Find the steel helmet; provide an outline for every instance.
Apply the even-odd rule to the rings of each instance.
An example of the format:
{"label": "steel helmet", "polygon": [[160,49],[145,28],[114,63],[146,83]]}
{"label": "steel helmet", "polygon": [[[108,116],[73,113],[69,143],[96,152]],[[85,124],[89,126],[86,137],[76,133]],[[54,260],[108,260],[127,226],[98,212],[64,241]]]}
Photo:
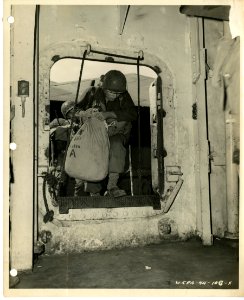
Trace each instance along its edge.
{"label": "steel helmet", "polygon": [[69,112],[74,108],[75,104],[75,102],[73,101],[66,101],[62,104],[61,109],[61,111],[65,119],[67,118],[67,116],[68,112]]}
{"label": "steel helmet", "polygon": [[125,75],[121,72],[117,70],[109,70],[104,76],[102,88],[106,90],[110,90],[118,93],[122,93],[126,91],[126,79]]}

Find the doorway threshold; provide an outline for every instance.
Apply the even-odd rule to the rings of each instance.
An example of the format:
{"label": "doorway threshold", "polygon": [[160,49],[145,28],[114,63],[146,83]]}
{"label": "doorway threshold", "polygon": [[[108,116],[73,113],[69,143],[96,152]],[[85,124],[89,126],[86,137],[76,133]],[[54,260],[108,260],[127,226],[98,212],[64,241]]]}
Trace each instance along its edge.
{"label": "doorway threshold", "polygon": [[138,195],[130,196],[132,195],[128,195],[120,197],[114,198],[116,197],[102,196],[96,196],[92,197],[90,196],[62,197],[58,197],[59,209],[59,214],[68,214],[70,209],[76,209],[99,208],[104,208],[139,207],[153,207],[154,210],[160,210],[161,206],[160,197],[157,195]]}

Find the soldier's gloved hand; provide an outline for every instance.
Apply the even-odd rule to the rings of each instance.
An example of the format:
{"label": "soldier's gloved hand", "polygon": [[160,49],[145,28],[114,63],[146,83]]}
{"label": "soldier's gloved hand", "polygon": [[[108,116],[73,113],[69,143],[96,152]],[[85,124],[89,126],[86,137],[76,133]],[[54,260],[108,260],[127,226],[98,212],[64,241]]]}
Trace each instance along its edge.
{"label": "soldier's gloved hand", "polygon": [[98,112],[94,112],[92,116],[93,116],[102,121],[104,121],[105,120],[103,114],[101,112],[97,111]]}
{"label": "soldier's gloved hand", "polygon": [[117,129],[117,125],[118,123],[116,119],[109,119],[109,123],[107,119],[108,131],[108,135],[111,136],[112,136],[118,133]]}
{"label": "soldier's gloved hand", "polygon": [[87,121],[87,119],[92,118],[90,117],[94,116],[94,114],[98,112],[98,109],[94,108],[90,108],[85,111],[81,111],[79,112],[79,116],[83,123]]}
{"label": "soldier's gloved hand", "polygon": [[118,123],[116,118],[108,118],[107,117],[106,122],[108,125],[109,127],[109,125],[114,126],[116,124],[117,126],[117,122]]}

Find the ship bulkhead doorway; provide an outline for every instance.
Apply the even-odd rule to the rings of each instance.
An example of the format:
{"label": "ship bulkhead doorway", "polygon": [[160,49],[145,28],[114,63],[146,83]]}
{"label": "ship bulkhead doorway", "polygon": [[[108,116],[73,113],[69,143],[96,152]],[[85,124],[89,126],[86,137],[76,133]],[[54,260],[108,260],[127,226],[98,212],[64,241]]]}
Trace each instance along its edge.
{"label": "ship bulkhead doorway", "polygon": [[[57,185],[53,187],[51,195],[52,204],[59,207],[59,213],[64,214],[68,213],[69,209],[80,208],[96,208],[138,206],[160,206],[160,196],[157,189],[155,191],[155,179],[158,175],[157,163],[155,166],[155,153],[151,146],[152,141],[156,139],[151,135],[162,134],[160,130],[152,133],[152,103],[156,102],[156,96],[152,99],[152,92],[148,93],[152,89],[156,95],[158,83],[156,72],[150,67],[140,65],[139,72],[139,101],[138,98],[138,76],[136,64],[120,64],[108,62],[85,60],[83,67],[79,90],[78,101],[83,97],[84,93],[92,87],[96,88],[102,85],[102,81],[105,74],[111,70],[117,70],[122,72],[126,78],[127,89],[133,101],[137,114],[137,118],[131,122],[132,126],[128,142],[125,146],[126,154],[124,171],[120,174],[118,182],[118,187],[126,192],[126,196],[113,199],[105,196],[108,180],[108,176],[101,181],[102,188],[99,193],[92,197],[85,187],[79,190],[79,194],[75,194],[76,184],[76,179],[67,175],[64,169],[65,159],[67,153],[70,122],[66,119],[62,113],[62,106],[64,102],[74,101],[76,97],[79,76],[81,64],[81,59],[67,58],[57,61],[52,67],[50,73],[50,132],[49,147],[47,147],[47,154],[49,162],[49,168],[54,176]],[[65,178],[60,186],[60,181],[65,175]]]}

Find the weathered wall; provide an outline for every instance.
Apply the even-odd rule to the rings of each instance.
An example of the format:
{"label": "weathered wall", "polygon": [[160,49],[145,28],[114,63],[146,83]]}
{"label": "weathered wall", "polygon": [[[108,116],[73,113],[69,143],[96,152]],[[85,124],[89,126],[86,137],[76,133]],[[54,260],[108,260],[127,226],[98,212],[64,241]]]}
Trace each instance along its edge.
{"label": "weathered wall", "polygon": [[[11,103],[15,108],[15,115],[11,123],[11,142],[16,143],[17,147],[12,154],[13,171],[14,175],[14,181],[11,186],[10,205],[10,213],[11,229],[10,233],[11,249],[11,267],[20,270],[30,269],[32,266],[33,244],[32,246],[33,222],[33,127],[34,129],[33,119],[33,46],[35,6],[19,6],[13,8],[12,14],[15,18],[15,22],[11,26],[11,82],[11,90],[12,92]],[[29,97],[26,98],[25,107],[25,117],[22,117],[22,112],[21,99],[18,95],[18,80],[24,80],[29,81]]]}
{"label": "weathered wall", "polygon": [[[194,101],[192,93],[192,74],[190,34],[190,27],[189,18],[179,13],[179,6],[131,6],[123,34],[119,36],[119,6],[40,6],[40,40],[39,117],[39,145],[38,154],[39,166],[38,175],[47,170],[48,163],[44,153],[48,145],[49,135],[48,114],[44,106],[49,104],[49,75],[50,69],[54,62],[50,59],[55,55],[80,57],[83,52],[87,43],[91,44],[92,48],[110,50],[117,53],[137,56],[139,49],[144,51],[144,62],[152,66],[158,65],[162,69],[164,108],[167,114],[164,120],[164,132],[165,146],[168,155],[165,159],[165,166],[181,166],[184,182],[170,210],[167,214],[147,208],[135,208],[84,210],[75,210],[66,215],[59,215],[57,208],[51,207],[55,213],[55,219],[53,224],[43,222],[44,207],[42,196],[42,178],[38,177],[39,197],[39,231],[46,230],[52,231],[52,243],[50,249],[57,245],[61,245],[57,251],[81,251],[85,249],[104,248],[109,248],[114,246],[142,244],[151,241],[156,241],[173,236],[184,238],[195,233],[197,229],[200,234],[202,228],[197,226],[201,212],[197,208],[197,191],[199,187],[195,184],[196,174],[196,137],[194,131],[197,122],[192,119],[192,105]],[[28,32],[28,40],[25,44],[23,39],[18,41],[18,35],[14,46],[16,50],[16,59],[12,79],[15,84],[19,77],[32,81],[33,42],[34,10],[30,12],[24,10],[19,7],[15,7],[15,15],[20,20],[25,19],[29,12],[28,24],[22,22],[19,28],[22,32]],[[30,146],[26,152],[26,144],[32,143],[30,129],[33,124],[33,116],[23,119],[28,122],[29,126],[25,133],[27,138],[19,141],[25,150],[18,159],[26,163],[29,171],[33,166],[33,158],[30,154]],[[32,189],[28,189],[28,197],[20,197],[23,207],[30,205],[25,217],[32,214]],[[158,226],[165,223],[171,225],[171,235],[160,236]],[[32,172],[25,172],[25,177],[18,180],[19,184],[25,186],[23,181],[32,180]],[[14,120],[17,129],[21,121],[21,117]],[[22,212],[21,207],[16,206],[16,214]],[[21,140],[23,136],[16,128],[16,133]],[[22,67],[21,62],[28,62],[28,67]],[[18,195],[16,193],[13,205],[17,200]],[[171,185],[166,182],[166,189]],[[21,218],[16,216],[16,222]],[[26,128],[19,127],[20,131]],[[22,170],[18,169],[19,175]],[[14,91],[16,97],[16,87]]]}
{"label": "weathered wall", "polygon": [[212,231],[214,235],[223,236],[226,229],[227,222],[226,221],[226,172],[225,149],[225,119],[222,100],[221,102],[221,89],[213,86],[212,81],[212,77],[216,55],[216,49],[220,39],[224,36],[224,25],[222,21],[206,20],[204,21],[205,37],[205,46],[207,49],[207,63],[210,69],[207,78],[207,100],[208,122],[210,149],[210,158],[211,162],[210,179],[211,201]]}
{"label": "weathered wall", "polygon": [[[51,63],[52,56],[57,54],[61,56],[70,55],[71,47],[74,56],[81,56],[87,42],[97,49],[104,49],[123,54],[127,53],[136,56],[139,50],[143,50],[145,58],[144,62],[153,66],[158,65],[162,70],[162,74],[164,90],[164,105],[167,115],[164,121],[165,133],[165,145],[168,155],[165,160],[165,166],[171,166],[178,165],[182,168],[184,183],[169,213],[162,218],[170,219],[175,224],[172,228],[172,235],[177,234],[182,237],[188,236],[195,233],[196,227],[196,205],[194,179],[194,142],[192,112],[190,48],[190,38],[188,17],[180,14],[178,6],[131,6],[125,26],[123,34],[119,36],[119,7],[115,6],[104,7],[92,6],[41,6],[40,17],[40,59],[42,67],[47,66],[46,73],[41,71],[41,76],[47,77]],[[132,215],[131,209],[113,209],[117,217],[106,223],[107,231],[101,228],[105,225],[97,226],[96,234],[92,234],[93,230],[87,230],[90,234],[90,239],[93,240],[103,232],[113,232],[104,236],[109,240],[103,243],[112,245],[117,243],[110,237],[118,235],[119,243],[130,244],[128,238],[121,239],[119,228],[114,222],[121,222],[121,214],[135,220],[146,215],[153,217],[156,213],[147,208],[138,210]],[[67,216],[55,215],[58,220],[63,220],[63,224],[68,224],[69,220],[77,220],[67,230],[73,231],[76,225],[77,239],[84,231],[81,223],[85,220],[90,220],[87,229],[91,227],[91,219],[100,219],[102,214],[98,211],[94,212],[87,210],[82,212],[78,211],[71,213]],[[124,220],[124,231],[130,236],[129,231],[133,228],[134,235],[140,240],[146,240],[143,236],[148,225],[145,224],[139,228]],[[44,130],[40,122],[40,147],[41,165],[45,164],[45,159],[43,155],[43,150],[47,145],[48,130]],[[152,226],[153,230],[149,231],[147,238],[155,240],[159,239],[157,226]],[[48,90],[40,97],[41,105],[48,104]],[[60,239],[60,228],[56,228],[57,235],[55,238],[55,229],[51,229],[54,241]],[[111,214],[108,210],[103,210],[102,218],[109,219]],[[42,224],[40,217],[40,228],[48,231],[49,225]],[[48,78],[40,78],[45,87]],[[157,220],[161,220],[162,216],[156,216]],[[149,218],[148,224],[154,224]],[[40,179],[40,190],[42,184]],[[76,51],[80,48],[80,53]],[[45,110],[44,105],[41,110]],[[170,184],[166,184],[167,189]]]}

